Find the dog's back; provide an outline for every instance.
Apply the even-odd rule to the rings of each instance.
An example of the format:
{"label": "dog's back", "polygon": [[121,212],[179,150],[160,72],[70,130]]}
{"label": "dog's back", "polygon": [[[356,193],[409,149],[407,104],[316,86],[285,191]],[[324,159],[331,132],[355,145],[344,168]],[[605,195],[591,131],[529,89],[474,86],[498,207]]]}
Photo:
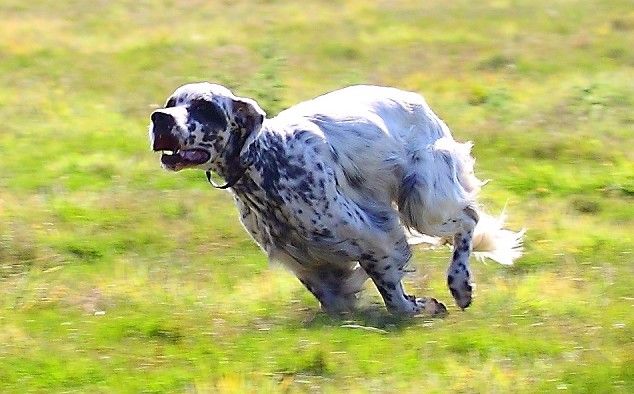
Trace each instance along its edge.
{"label": "dog's back", "polygon": [[361,85],[342,89],[299,104],[284,111],[277,116],[278,121],[288,120],[296,122],[299,117],[316,124],[329,144],[342,171],[342,182],[350,187],[350,193],[353,197],[357,188],[363,187],[362,199],[368,199],[368,191],[382,204],[397,203],[403,220],[406,225],[428,235],[439,236],[449,235],[438,226],[472,203],[480,183],[473,175],[473,159],[469,156],[470,144],[459,144],[454,141],[447,126],[436,116],[420,95],[392,88]]}

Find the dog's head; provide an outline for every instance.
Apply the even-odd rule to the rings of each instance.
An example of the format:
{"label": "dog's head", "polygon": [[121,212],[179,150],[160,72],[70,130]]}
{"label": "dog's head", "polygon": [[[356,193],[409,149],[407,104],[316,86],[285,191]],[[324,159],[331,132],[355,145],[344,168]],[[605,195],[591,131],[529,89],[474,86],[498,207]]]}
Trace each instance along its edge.
{"label": "dog's head", "polygon": [[164,108],[158,109],[152,113],[149,134],[152,150],[162,151],[161,162],[166,169],[176,171],[186,168],[194,168],[217,171],[225,167],[239,164],[239,156],[249,136],[258,132],[266,115],[254,100],[236,97],[224,86],[207,83],[195,83],[181,86],[168,99]]}

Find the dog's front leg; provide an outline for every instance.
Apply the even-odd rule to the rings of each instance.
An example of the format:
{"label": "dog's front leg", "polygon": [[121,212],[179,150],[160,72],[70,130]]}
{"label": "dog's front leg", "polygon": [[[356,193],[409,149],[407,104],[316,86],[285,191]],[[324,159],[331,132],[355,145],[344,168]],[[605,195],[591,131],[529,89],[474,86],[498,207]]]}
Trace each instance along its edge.
{"label": "dog's front leg", "polygon": [[361,267],[355,266],[355,264],[342,264],[338,266],[328,265],[317,266],[310,269],[304,267],[297,275],[300,281],[319,301],[322,309],[327,313],[332,314],[337,314],[354,310],[358,295],[365,280],[367,280],[367,276]]}
{"label": "dog's front leg", "polygon": [[444,305],[432,297],[420,298],[405,294],[401,280],[404,274],[404,269],[411,254],[410,253],[405,240],[403,239],[397,243],[391,254],[378,256],[372,253],[365,253],[359,263],[373,281],[382,297],[388,310],[391,313],[401,315],[415,315],[423,312],[433,315],[443,315],[447,311]]}

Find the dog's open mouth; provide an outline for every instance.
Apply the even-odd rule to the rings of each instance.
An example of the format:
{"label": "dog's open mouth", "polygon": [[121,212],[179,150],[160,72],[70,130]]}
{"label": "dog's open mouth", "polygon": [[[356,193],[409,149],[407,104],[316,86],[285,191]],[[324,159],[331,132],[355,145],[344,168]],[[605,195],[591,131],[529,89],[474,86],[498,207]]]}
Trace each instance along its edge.
{"label": "dog's open mouth", "polygon": [[203,149],[195,148],[191,149],[171,151],[163,151],[161,158],[161,162],[165,168],[176,171],[186,168],[203,164],[209,160],[211,156],[210,153]]}

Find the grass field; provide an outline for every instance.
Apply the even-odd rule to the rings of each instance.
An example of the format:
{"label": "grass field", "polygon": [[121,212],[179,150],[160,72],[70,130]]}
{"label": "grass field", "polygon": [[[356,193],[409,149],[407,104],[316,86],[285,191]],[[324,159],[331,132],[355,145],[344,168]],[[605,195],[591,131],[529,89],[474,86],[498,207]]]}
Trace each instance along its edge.
{"label": "grass field", "polygon": [[[2,0],[0,8],[0,392],[248,392],[255,391],[396,392],[634,392],[634,8],[631,1],[347,1],[40,1]],[[446,319],[395,319],[383,311],[377,291],[368,285],[359,313],[336,320],[321,313],[316,302],[288,272],[268,267],[268,262],[240,226],[229,194],[210,189],[202,172],[163,172],[147,143],[148,114],[178,85],[200,79],[226,84],[242,95],[256,98],[270,115],[296,102],[354,82],[391,85],[423,93],[459,140],[474,140],[478,177],[493,180],[483,191],[482,200],[492,213],[507,207],[510,228],[527,228],[526,255],[512,267],[473,262],[477,285],[475,303],[463,313],[454,307],[443,278],[450,252],[417,250],[412,264],[418,270],[407,277],[406,287],[416,294],[434,295],[451,306]]]}

